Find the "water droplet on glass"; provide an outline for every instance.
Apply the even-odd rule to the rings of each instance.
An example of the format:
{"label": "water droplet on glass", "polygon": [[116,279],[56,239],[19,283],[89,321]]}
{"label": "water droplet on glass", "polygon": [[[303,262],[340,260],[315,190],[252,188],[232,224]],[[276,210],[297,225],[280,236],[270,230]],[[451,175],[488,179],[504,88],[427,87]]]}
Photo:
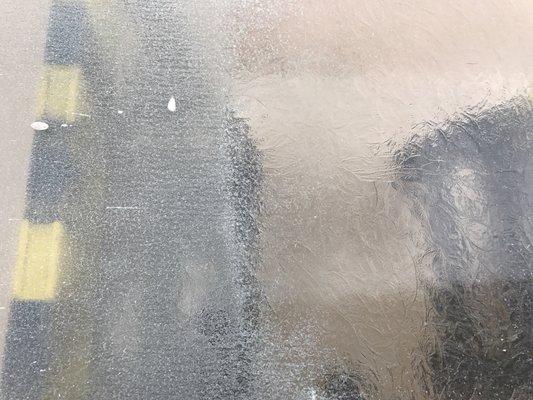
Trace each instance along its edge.
{"label": "water droplet on glass", "polygon": [[171,97],[168,103],[167,107],[169,111],[174,112],[176,111],[176,101],[174,97]]}
{"label": "water droplet on glass", "polygon": [[40,131],[48,130],[49,126],[47,123],[40,121],[35,121],[30,125],[33,130]]}

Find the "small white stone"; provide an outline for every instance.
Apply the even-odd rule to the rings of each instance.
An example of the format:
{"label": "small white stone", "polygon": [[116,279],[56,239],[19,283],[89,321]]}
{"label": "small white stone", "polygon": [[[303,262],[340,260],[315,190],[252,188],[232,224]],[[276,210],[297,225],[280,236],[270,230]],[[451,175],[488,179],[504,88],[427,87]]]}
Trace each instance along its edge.
{"label": "small white stone", "polygon": [[49,126],[46,122],[39,121],[35,121],[30,125],[33,130],[40,131],[48,130]]}
{"label": "small white stone", "polygon": [[117,113],[119,114],[123,114],[124,111],[122,110],[118,110]]}
{"label": "small white stone", "polygon": [[176,111],[176,101],[174,97],[171,97],[168,103],[167,107],[169,111],[174,112]]}

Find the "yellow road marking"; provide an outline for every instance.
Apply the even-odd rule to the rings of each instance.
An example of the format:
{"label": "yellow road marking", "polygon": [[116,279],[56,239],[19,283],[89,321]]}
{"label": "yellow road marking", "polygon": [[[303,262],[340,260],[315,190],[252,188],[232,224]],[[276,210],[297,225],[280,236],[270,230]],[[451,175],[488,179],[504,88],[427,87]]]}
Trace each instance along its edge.
{"label": "yellow road marking", "polygon": [[61,223],[57,221],[49,224],[33,224],[28,221],[23,221],[21,228],[18,249],[18,257],[14,272],[13,289],[13,298],[20,300],[29,300],[50,301],[55,299],[59,270],[60,257],[64,238],[64,229]]}

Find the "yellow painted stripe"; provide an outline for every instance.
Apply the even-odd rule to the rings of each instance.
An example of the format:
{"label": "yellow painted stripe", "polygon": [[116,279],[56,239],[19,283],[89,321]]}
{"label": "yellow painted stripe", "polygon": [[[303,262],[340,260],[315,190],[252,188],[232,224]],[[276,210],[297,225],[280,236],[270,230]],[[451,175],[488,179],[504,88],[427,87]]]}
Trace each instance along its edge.
{"label": "yellow painted stripe", "polygon": [[21,228],[18,249],[18,257],[14,273],[13,288],[13,298],[20,300],[50,301],[55,299],[57,283],[59,276],[60,257],[65,235],[63,225],[58,221],[48,224],[33,224],[28,221],[23,221]]}
{"label": "yellow painted stripe", "polygon": [[81,108],[82,72],[79,66],[46,65],[38,94],[37,109],[38,116],[54,119],[66,122],[74,122],[82,112]]}

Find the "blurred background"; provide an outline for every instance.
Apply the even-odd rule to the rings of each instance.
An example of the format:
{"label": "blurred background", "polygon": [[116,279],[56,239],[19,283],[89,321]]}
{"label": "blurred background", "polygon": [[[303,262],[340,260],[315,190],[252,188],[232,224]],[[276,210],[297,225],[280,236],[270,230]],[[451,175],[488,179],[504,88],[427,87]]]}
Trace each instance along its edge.
{"label": "blurred background", "polygon": [[[426,399],[436,394],[420,383],[420,368],[427,368],[427,346],[433,345],[427,322],[431,311],[424,285],[433,280],[431,268],[435,244],[421,218],[426,212],[412,209],[407,195],[397,188],[401,172],[394,155],[412,140],[465,115],[479,115],[526,95],[533,75],[533,4],[527,0],[470,2],[418,0],[406,1],[266,1],[246,0],[202,1],[187,5],[161,0],[151,2],[90,0],[92,35],[88,66],[93,110],[79,125],[94,128],[95,137],[74,131],[80,139],[77,159],[86,180],[77,186],[64,213],[78,238],[87,233],[93,236],[87,249],[76,250],[78,267],[104,265],[104,274],[98,278],[124,282],[87,296],[76,288],[93,289],[90,268],[81,282],[68,282],[62,305],[73,316],[57,322],[74,348],[89,350],[80,332],[98,324],[96,335],[113,338],[84,356],[76,350],[60,361],[50,398],[60,392],[77,399],[76,378],[60,371],[95,362],[104,373],[93,380],[106,383],[117,397],[147,395],[141,387],[129,392],[127,385],[149,375],[136,372],[151,367],[140,358],[122,353],[121,345],[163,361],[159,376],[166,376],[176,359],[163,354],[163,345],[150,347],[150,336],[170,327],[159,339],[167,346],[177,334],[168,315],[194,313],[197,299],[215,290],[209,304],[232,303],[220,283],[231,279],[217,275],[220,260],[244,257],[245,250],[228,238],[234,223],[230,196],[217,186],[232,168],[216,150],[230,145],[226,140],[196,141],[191,132],[223,131],[227,111],[251,140],[261,169],[261,214],[252,216],[260,231],[254,249],[254,276],[261,289],[261,326],[265,329],[255,375],[262,398],[311,398],[321,378],[356,371],[354,392],[365,391],[389,399]],[[0,60],[1,118],[0,328],[5,331],[9,313],[11,273],[16,258],[17,238],[23,215],[39,80],[43,73],[43,59],[51,1],[3,1],[0,7],[5,22],[0,29],[3,56]],[[474,187],[465,172],[459,176],[461,198],[475,203],[479,199],[468,191]],[[152,277],[125,273],[131,265],[136,273],[160,265]],[[94,321],[89,300],[96,300],[96,310],[109,310]],[[133,209],[119,214],[118,207],[139,206],[149,210],[143,215]],[[182,262],[186,265],[177,276],[163,272]],[[166,107],[172,96],[177,101],[177,115]],[[161,321],[144,316],[146,310],[155,310]],[[104,348],[110,360],[100,360],[96,355]],[[157,375],[145,385],[158,387]],[[476,240],[478,233],[468,230],[467,236]],[[102,240],[105,246],[90,247]],[[215,315],[214,332],[220,322]],[[115,289],[122,297],[109,295]]]}

